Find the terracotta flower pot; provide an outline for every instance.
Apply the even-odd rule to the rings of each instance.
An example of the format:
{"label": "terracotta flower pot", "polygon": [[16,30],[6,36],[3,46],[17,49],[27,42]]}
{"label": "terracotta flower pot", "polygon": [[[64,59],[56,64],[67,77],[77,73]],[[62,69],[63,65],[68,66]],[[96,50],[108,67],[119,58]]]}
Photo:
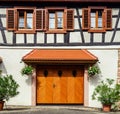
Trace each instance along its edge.
{"label": "terracotta flower pot", "polygon": [[3,110],[4,105],[4,101],[0,101],[0,110]]}
{"label": "terracotta flower pot", "polygon": [[103,111],[106,112],[110,112],[111,110],[111,105],[103,105]]}

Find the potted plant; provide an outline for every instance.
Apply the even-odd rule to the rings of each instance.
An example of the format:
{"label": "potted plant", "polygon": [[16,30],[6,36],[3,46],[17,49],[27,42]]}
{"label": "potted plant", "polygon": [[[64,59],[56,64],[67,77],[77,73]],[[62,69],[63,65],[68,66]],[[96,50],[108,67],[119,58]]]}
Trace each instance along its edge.
{"label": "potted plant", "polygon": [[88,69],[88,75],[91,77],[95,75],[100,73],[100,71],[98,67],[96,66],[90,66]]}
{"label": "potted plant", "polygon": [[107,112],[111,110],[111,106],[114,105],[116,105],[114,104],[120,100],[120,84],[117,84],[113,85],[114,80],[112,79],[106,79],[106,81],[101,81],[100,83],[95,89],[92,95],[92,99],[95,100],[96,99],[101,102],[101,103],[103,106],[103,111],[107,111]]}
{"label": "potted plant", "polygon": [[19,86],[15,80],[14,80],[12,75],[7,75],[5,76],[0,76],[0,110],[2,110],[4,105],[4,102],[9,100],[11,98],[19,94],[19,92],[17,90]]}
{"label": "potted plant", "polygon": [[24,75],[31,75],[33,72],[33,67],[29,65],[26,65],[23,69],[22,67],[21,74]]}

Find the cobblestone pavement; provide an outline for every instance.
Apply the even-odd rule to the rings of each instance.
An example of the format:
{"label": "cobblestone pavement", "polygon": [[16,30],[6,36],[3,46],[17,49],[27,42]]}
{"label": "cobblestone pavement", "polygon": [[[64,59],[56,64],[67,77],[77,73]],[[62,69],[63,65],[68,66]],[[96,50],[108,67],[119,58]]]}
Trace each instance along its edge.
{"label": "cobblestone pavement", "polygon": [[[57,105],[59,106],[55,105],[57,106],[48,106],[40,105],[42,106],[38,106],[32,107],[34,106],[30,107],[32,106],[5,106],[3,110],[1,112],[0,110],[0,114],[107,114],[104,112],[100,110],[102,109],[92,108],[91,108],[80,106],[76,105],[78,106],[73,105],[72,107],[71,105],[69,106],[64,105],[66,106],[61,105],[63,106],[59,105],[61,106]],[[120,114],[120,111],[116,112],[109,112],[109,114]]]}

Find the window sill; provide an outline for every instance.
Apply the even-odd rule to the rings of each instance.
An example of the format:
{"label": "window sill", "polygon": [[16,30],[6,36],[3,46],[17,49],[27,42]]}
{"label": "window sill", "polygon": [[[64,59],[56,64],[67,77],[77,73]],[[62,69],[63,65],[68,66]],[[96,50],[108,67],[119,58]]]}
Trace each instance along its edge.
{"label": "window sill", "polygon": [[33,30],[17,30],[19,31],[15,31],[15,33],[20,34],[29,33],[27,34],[32,34],[37,33]]}
{"label": "window sill", "polygon": [[54,33],[63,34],[67,32],[64,30],[49,30],[44,33],[52,34]]}
{"label": "window sill", "polygon": [[99,33],[106,32],[106,30],[104,29],[91,29],[87,31],[90,32]]}

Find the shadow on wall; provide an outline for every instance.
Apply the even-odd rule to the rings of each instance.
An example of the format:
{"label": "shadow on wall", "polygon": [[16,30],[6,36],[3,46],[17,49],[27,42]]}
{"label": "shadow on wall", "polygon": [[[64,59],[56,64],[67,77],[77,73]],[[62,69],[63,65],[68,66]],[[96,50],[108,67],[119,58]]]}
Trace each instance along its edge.
{"label": "shadow on wall", "polygon": [[0,65],[0,70],[2,71],[2,75],[6,75],[7,73],[7,69],[6,69],[3,61]]}
{"label": "shadow on wall", "polygon": [[99,70],[100,73],[95,75],[91,77],[89,77],[89,80],[90,84],[96,86],[101,80],[102,76],[101,71],[99,67],[99,64],[97,63],[94,65],[98,67],[100,71]]}
{"label": "shadow on wall", "polygon": [[32,81],[32,76],[27,76],[26,82],[29,86],[30,85],[32,84],[31,79]]}

